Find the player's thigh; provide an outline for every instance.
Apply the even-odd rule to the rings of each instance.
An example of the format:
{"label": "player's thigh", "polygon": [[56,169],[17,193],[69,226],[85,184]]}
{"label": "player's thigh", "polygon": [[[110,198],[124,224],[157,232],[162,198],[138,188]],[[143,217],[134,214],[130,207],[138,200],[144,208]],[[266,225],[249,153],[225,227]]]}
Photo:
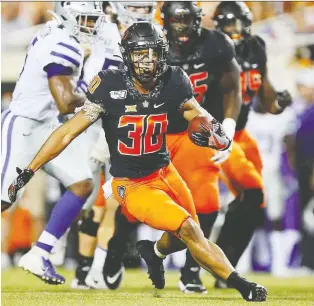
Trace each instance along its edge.
{"label": "player's thigh", "polygon": [[218,183],[219,177],[219,170],[215,170],[211,168],[204,168],[193,171],[193,173],[191,176],[186,178],[186,183],[192,194],[196,210],[197,213],[208,214],[219,210],[220,206],[219,201],[219,187]]}
{"label": "player's thigh", "polygon": [[66,188],[74,184],[88,179],[92,179],[92,172],[89,165],[89,151],[85,144],[86,136],[85,134],[81,134],[58,156],[54,159],[45,165],[44,169],[48,172],[47,173],[59,180]]}
{"label": "player's thigh", "polygon": [[99,199],[99,204],[103,203],[102,205],[97,205],[100,206],[104,206],[104,201],[104,197],[101,186],[104,184],[104,180],[103,175],[104,175],[101,169],[101,165],[97,164],[94,160],[89,160],[90,170],[91,168],[92,174],[93,186],[94,186],[92,192],[84,204],[83,209],[86,210],[90,209],[96,202],[98,197],[99,192],[100,193],[103,200]]}
{"label": "player's thigh", "polygon": [[235,138],[236,142],[238,142],[245,154],[248,160],[252,162],[255,167],[260,174],[262,173],[263,164],[260,152],[256,140],[251,136],[247,130],[242,130],[239,135],[239,139]]}
{"label": "player's thigh", "polygon": [[197,217],[194,203],[192,194],[186,183],[182,178],[172,163],[170,163],[167,167],[163,168],[160,172],[163,179],[164,189],[170,196],[174,201],[182,207],[191,215],[194,220],[198,222],[198,218]]}
{"label": "player's thigh", "polygon": [[163,190],[162,182],[156,181],[152,183],[148,182],[144,183],[131,183],[124,180],[113,179],[112,186],[113,192],[115,197],[120,203],[126,207],[127,211],[139,221],[159,230],[163,230],[172,232],[176,232],[184,221],[184,220],[191,215],[182,207],[176,203],[167,192]]}
{"label": "player's thigh", "polygon": [[263,187],[261,174],[257,170],[251,161],[247,159],[245,154],[238,143],[234,142],[232,148],[229,158],[222,164],[222,168],[223,172],[221,178],[228,186],[232,191],[236,193],[242,190],[247,189],[259,189]]}
{"label": "player's thigh", "polygon": [[[8,189],[10,185],[17,176],[16,168],[18,167],[22,169],[27,167],[37,152],[37,148],[33,144],[33,138],[37,136],[33,132],[34,121],[14,115],[11,112],[7,111],[2,114],[1,131],[1,144],[2,148],[1,153],[1,178],[2,200],[8,202],[9,202],[8,193]],[[19,194],[20,197],[23,192],[23,189]]]}
{"label": "player's thigh", "polygon": [[167,135],[167,145],[170,152],[171,160],[173,164],[184,181],[187,185],[192,194],[197,213],[198,212],[203,213],[210,213],[219,209],[218,175],[220,168],[213,163],[210,159],[215,153],[213,149],[199,147],[192,143],[188,137],[187,132],[180,135]]}

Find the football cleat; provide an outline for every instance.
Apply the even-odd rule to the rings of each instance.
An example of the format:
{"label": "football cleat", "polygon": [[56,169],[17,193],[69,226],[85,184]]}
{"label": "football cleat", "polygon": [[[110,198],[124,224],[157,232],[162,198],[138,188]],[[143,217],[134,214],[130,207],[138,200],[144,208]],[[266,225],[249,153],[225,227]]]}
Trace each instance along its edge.
{"label": "football cleat", "polygon": [[114,252],[109,248],[108,251],[105,262],[103,272],[103,276],[106,284],[109,289],[114,290],[119,288],[121,284],[124,274],[123,257],[120,253]]}
{"label": "football cleat", "polygon": [[36,254],[31,251],[22,256],[19,261],[18,266],[31,273],[43,281],[48,284],[54,285],[65,284],[65,278],[57,273],[54,268],[49,259],[45,259],[42,255]]}
{"label": "football cleat", "polygon": [[242,295],[245,300],[248,301],[257,302],[261,302],[266,301],[267,295],[268,294],[267,289],[263,286],[259,285],[255,283],[250,283],[250,291],[248,295],[246,296],[244,296]]}
{"label": "football cleat", "polygon": [[148,273],[149,277],[152,281],[152,284],[158,289],[163,289],[165,285],[165,281],[164,272],[165,274],[163,263],[163,259],[157,256],[154,251],[154,242],[147,240],[142,240],[138,242],[137,241],[136,247],[141,257],[145,262],[148,268]]}
{"label": "football cleat", "polygon": [[84,279],[84,281],[80,281],[78,278],[74,278],[71,283],[71,288],[74,289],[79,289],[88,290],[93,289],[93,288],[86,284],[85,281]]}
{"label": "football cleat", "polygon": [[184,267],[179,271],[181,271],[181,275],[179,283],[179,288],[182,292],[187,293],[198,293],[207,294],[207,290],[206,289],[203,285],[199,275],[200,271],[200,267]]}
{"label": "football cleat", "polygon": [[220,279],[216,279],[214,286],[214,288],[219,289],[224,289],[233,288],[232,286],[228,286],[228,285],[224,280]]}
{"label": "football cleat", "polygon": [[70,286],[74,289],[93,289],[88,285],[86,283],[86,278],[91,268],[91,263],[93,262],[86,263],[85,261],[85,264],[78,265],[75,272],[75,280],[74,278]]}

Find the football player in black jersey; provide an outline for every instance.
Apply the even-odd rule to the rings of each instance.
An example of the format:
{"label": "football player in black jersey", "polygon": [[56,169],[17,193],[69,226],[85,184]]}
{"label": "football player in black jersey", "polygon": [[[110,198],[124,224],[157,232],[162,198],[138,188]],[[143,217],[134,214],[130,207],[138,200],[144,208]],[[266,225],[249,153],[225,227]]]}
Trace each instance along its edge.
{"label": "football player in black jersey", "polygon": [[[219,31],[213,30],[207,30],[201,27],[202,10],[192,2],[165,2],[162,10],[164,25],[170,45],[170,50],[167,62],[172,65],[177,65],[184,69],[189,76],[193,85],[195,97],[202,106],[222,122],[228,136],[232,139],[234,135],[237,118],[240,112],[241,104],[240,79],[240,70],[235,58],[234,44],[230,38]],[[219,209],[219,194],[218,181],[221,163],[230,155],[237,163],[232,165],[232,170],[236,167],[242,171],[231,171],[235,176],[237,183],[243,181],[243,173],[245,173],[245,189],[261,187],[261,180],[259,174],[254,167],[245,157],[244,153],[238,144],[233,143],[231,151],[217,152],[195,146],[190,142],[186,131],[188,125],[179,117],[174,115],[169,122],[167,138],[167,146],[170,152],[172,162],[191,191],[204,235],[208,238]],[[205,293],[206,289],[201,282],[199,275],[200,267],[188,251],[185,265],[181,270],[181,275],[179,286],[183,292],[194,292]],[[194,155],[194,159],[189,159],[190,154]]]}
{"label": "football player in black jersey", "polygon": [[[269,80],[267,72],[267,59],[265,43],[261,37],[251,34],[252,15],[247,5],[243,2],[226,1],[219,4],[215,10],[213,18],[216,29],[228,35],[235,42],[236,57],[237,61],[241,67],[242,107],[237,123],[234,142],[240,145],[244,152],[246,157],[254,166],[262,179],[262,162],[256,141],[253,139],[245,128],[253,99],[255,96],[264,110],[273,114],[280,114],[292,101],[290,94],[286,91],[277,93]],[[244,181],[247,180],[245,173],[240,165],[236,167],[238,161],[231,156],[222,165],[225,181],[232,191],[234,191],[236,198],[229,206],[225,221],[217,241],[217,243],[223,250],[233,265],[235,267],[249,242],[256,228],[263,225],[264,217],[264,204],[262,200],[262,188],[254,188],[243,190],[244,187],[249,185]],[[234,172],[239,172],[243,173],[243,184],[240,184],[234,177]],[[225,287],[225,284],[219,280],[216,283],[216,287]]]}
{"label": "football player in black jersey", "polygon": [[163,259],[169,254],[187,247],[202,267],[225,280],[239,291],[246,301],[266,301],[267,292],[264,287],[248,281],[237,274],[221,250],[214,244],[205,238],[200,228],[190,192],[170,161],[165,142],[165,136],[169,116],[177,111],[189,122],[198,116],[206,116],[218,129],[212,128],[201,133],[192,133],[194,141],[209,144],[212,136],[218,137],[221,148],[226,150],[231,143],[220,124],[207,112],[201,108],[193,96],[192,86],[187,76],[181,68],[166,65],[168,43],[162,32],[147,22],[140,22],[134,24],[126,30],[121,42],[121,51],[125,65],[124,69],[101,71],[89,84],[87,99],[82,110],[53,133],[39,151],[28,167],[20,172],[17,178],[8,189],[10,201],[15,202],[18,190],[24,187],[38,169],[50,160],[57,156],[81,133],[102,116],[112,163],[110,171],[114,177],[112,187],[116,199],[137,219],[154,228],[166,231],[156,243],[147,240],[138,242],[137,249],[147,265],[149,275],[156,288],[161,289],[165,286]]}

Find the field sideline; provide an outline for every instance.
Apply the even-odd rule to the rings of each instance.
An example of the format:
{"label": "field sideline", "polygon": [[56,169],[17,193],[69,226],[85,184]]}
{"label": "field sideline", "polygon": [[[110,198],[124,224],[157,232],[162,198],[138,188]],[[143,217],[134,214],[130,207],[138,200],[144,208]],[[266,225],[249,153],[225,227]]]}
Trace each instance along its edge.
{"label": "field sideline", "polygon": [[[177,290],[178,272],[170,271],[166,272],[166,289],[160,291],[154,290],[144,270],[127,270],[121,289],[117,291],[73,290],[68,286],[73,276],[73,271],[62,271],[67,280],[66,285],[54,286],[46,285],[39,280],[23,271],[18,269],[11,269],[2,273],[2,306],[35,305],[47,306],[54,305],[62,306],[71,305],[135,305],[142,306],[162,305],[166,306],[179,305],[191,305],[195,306],[204,305],[247,305],[236,291],[231,289],[225,290],[217,290],[211,289],[214,281],[210,275],[204,274],[203,279],[207,286],[208,290],[208,295],[186,295]],[[250,275],[251,279],[264,285],[269,289],[268,301],[262,305],[296,306],[300,305],[305,306],[314,305],[314,277],[287,279],[282,279],[274,278],[264,274]]]}

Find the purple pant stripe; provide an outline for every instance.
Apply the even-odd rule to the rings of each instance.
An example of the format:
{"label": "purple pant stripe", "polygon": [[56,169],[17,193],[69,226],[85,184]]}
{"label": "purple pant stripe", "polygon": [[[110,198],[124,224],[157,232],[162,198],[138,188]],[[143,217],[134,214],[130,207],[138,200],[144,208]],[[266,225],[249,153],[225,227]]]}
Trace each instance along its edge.
{"label": "purple pant stripe", "polygon": [[5,161],[2,171],[1,176],[1,191],[2,191],[5,174],[6,173],[9,161],[10,154],[11,150],[11,146],[12,136],[13,126],[14,122],[17,117],[15,114],[11,119],[9,125],[8,129],[7,144],[7,149]]}
{"label": "purple pant stripe", "polygon": [[3,127],[5,120],[10,113],[10,110],[9,109],[5,111],[1,114],[2,119],[1,120],[1,131],[3,131]]}
{"label": "purple pant stripe", "polygon": [[3,128],[5,121],[7,117],[10,113],[10,110],[9,109],[4,111],[1,114],[1,148],[3,148]]}

